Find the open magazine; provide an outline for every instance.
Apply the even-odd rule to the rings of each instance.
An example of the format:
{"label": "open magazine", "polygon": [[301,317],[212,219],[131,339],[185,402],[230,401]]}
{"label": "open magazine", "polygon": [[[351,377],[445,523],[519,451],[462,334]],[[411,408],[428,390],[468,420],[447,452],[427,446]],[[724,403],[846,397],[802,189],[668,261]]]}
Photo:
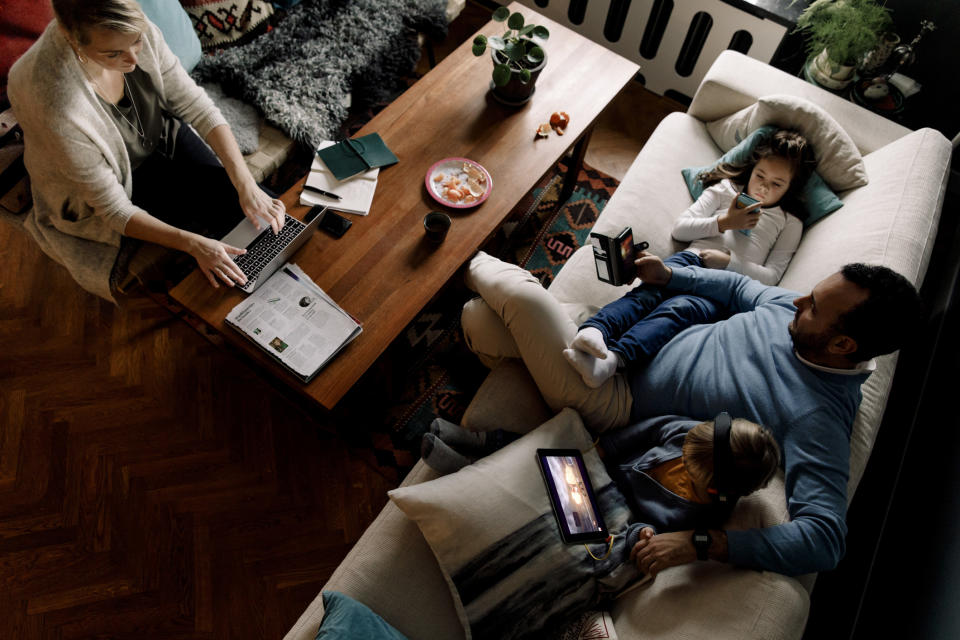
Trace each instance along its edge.
{"label": "open magazine", "polygon": [[231,310],[226,319],[227,324],[239,330],[306,383],[344,347],[362,332],[360,324],[342,309],[295,264],[287,263],[257,288],[255,292]]}

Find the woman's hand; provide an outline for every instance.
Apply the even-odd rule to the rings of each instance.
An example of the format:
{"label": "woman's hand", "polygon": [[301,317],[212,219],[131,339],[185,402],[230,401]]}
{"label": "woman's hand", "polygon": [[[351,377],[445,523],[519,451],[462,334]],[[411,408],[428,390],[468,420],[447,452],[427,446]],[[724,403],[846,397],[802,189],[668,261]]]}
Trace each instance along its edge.
{"label": "woman's hand", "polygon": [[705,267],[712,269],[717,269],[722,270],[726,269],[730,262],[731,258],[729,252],[715,249],[702,249],[700,252],[700,257]]}
{"label": "woman's hand", "polygon": [[761,213],[759,210],[762,203],[756,203],[746,207],[738,207],[738,202],[735,196],[729,206],[727,212],[718,216],[718,228],[720,233],[730,230],[753,229],[757,224],[760,218]]}
{"label": "woman's hand", "polygon": [[240,205],[245,215],[259,231],[261,225],[260,218],[267,220],[276,235],[284,224],[286,210],[284,204],[278,199],[273,199],[251,180],[238,190]]}
{"label": "woman's hand", "polygon": [[246,253],[246,249],[240,249],[223,243],[219,241],[194,234],[190,241],[187,251],[197,262],[201,270],[214,288],[219,288],[218,278],[231,287],[236,283],[245,284],[247,279],[240,268],[229,256],[234,255],[240,255]]}

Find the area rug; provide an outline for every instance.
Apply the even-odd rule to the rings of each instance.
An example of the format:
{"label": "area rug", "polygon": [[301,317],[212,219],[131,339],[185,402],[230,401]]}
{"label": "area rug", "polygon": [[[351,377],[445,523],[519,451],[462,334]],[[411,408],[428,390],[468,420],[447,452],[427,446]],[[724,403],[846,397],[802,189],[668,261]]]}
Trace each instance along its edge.
{"label": "area rug", "polygon": [[197,81],[219,83],[226,93],[256,107],[267,120],[303,146],[311,149],[326,139],[337,139],[341,124],[347,119],[349,106],[360,107],[388,100],[400,90],[419,59],[418,32],[440,40],[446,34],[445,0],[306,0],[293,8],[267,32],[248,43],[204,57],[192,73]]}
{"label": "area rug", "polygon": [[[425,308],[381,357],[375,369],[358,382],[338,406],[336,422],[358,456],[366,457],[386,474],[399,481],[419,458],[421,437],[433,419],[439,417],[459,423],[467,406],[488,372],[465,345],[459,321],[461,307],[474,294],[458,283],[453,283]],[[566,165],[561,162],[514,208],[503,228],[510,235],[487,249],[502,259],[526,267],[547,287],[570,256],[586,242],[591,228],[619,183],[615,179],[585,165],[580,172],[572,195],[561,207],[557,206]],[[358,425],[380,425],[360,430]]]}

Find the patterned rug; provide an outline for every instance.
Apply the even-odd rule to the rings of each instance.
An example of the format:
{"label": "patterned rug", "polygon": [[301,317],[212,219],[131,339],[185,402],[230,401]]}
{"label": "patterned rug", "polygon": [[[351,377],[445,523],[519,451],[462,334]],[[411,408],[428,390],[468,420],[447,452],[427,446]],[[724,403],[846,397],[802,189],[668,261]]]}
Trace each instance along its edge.
{"label": "patterned rug", "polygon": [[[460,309],[474,294],[458,283],[453,283],[429,304],[388,349],[375,366],[339,403],[333,420],[358,455],[367,458],[391,478],[401,479],[419,458],[421,436],[436,416],[457,423],[488,372],[465,345],[459,323]],[[586,242],[590,229],[619,183],[614,179],[585,165],[578,176],[577,184],[571,196],[561,207],[557,207],[565,165],[562,161],[514,208],[504,226],[504,237],[495,239],[485,250],[507,261],[524,266],[547,287],[568,258]],[[356,429],[361,424],[382,426],[371,431]],[[375,405],[369,401],[371,397],[381,398]]]}

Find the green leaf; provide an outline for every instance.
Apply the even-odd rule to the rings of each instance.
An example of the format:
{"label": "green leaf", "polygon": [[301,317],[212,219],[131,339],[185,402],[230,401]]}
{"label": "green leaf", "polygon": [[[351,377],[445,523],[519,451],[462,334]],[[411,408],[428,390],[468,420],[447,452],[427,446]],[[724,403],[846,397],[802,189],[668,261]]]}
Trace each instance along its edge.
{"label": "green leaf", "polygon": [[525,55],[525,47],[522,41],[511,41],[506,43],[503,52],[511,61],[520,61]]}
{"label": "green leaf", "polygon": [[506,64],[496,64],[493,69],[492,76],[495,86],[504,86],[509,82],[511,75],[511,70]]}
{"label": "green leaf", "polygon": [[533,30],[532,35],[542,40],[547,40],[549,37],[549,32],[547,28],[537,25]]}
{"label": "green leaf", "polygon": [[486,45],[487,41],[487,39],[485,35],[481,34],[474,39],[473,44],[476,45]]}
{"label": "green leaf", "polygon": [[479,57],[483,55],[486,49],[486,44],[474,44],[472,47],[472,51],[474,55]]}
{"label": "green leaf", "polygon": [[537,26],[532,24],[527,24],[520,29],[517,34],[518,37],[522,37],[526,36],[532,32]]}
{"label": "green leaf", "polygon": [[492,36],[488,39],[487,43],[491,49],[498,50],[502,50],[505,48],[506,44],[503,38],[496,36]]}
{"label": "green leaf", "polygon": [[520,80],[522,84],[528,84],[531,79],[531,72],[526,68],[520,70],[519,74]]}
{"label": "green leaf", "polygon": [[493,20],[498,22],[502,22],[506,20],[510,17],[510,12],[508,8],[502,6],[495,10],[492,16]]}
{"label": "green leaf", "polygon": [[540,46],[535,46],[527,52],[526,59],[531,63],[536,65],[543,61],[545,54],[544,50]]}
{"label": "green leaf", "polygon": [[524,25],[524,18],[520,13],[516,12],[509,16],[508,22],[508,26],[512,29],[517,30],[521,29]]}

